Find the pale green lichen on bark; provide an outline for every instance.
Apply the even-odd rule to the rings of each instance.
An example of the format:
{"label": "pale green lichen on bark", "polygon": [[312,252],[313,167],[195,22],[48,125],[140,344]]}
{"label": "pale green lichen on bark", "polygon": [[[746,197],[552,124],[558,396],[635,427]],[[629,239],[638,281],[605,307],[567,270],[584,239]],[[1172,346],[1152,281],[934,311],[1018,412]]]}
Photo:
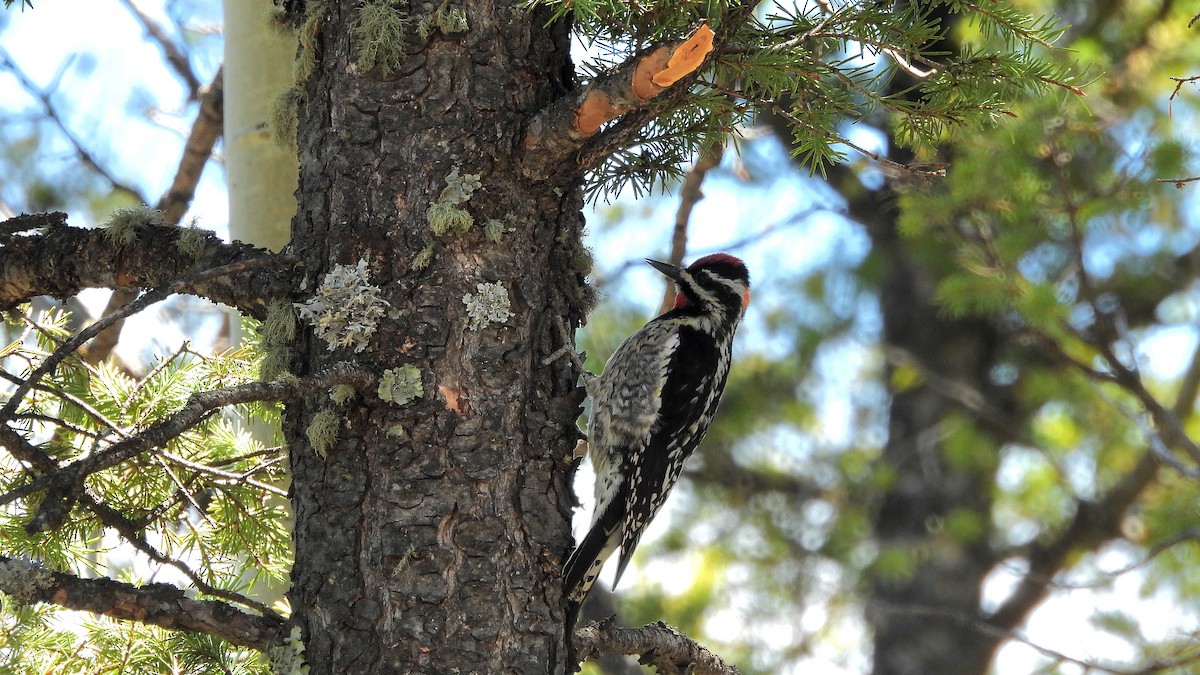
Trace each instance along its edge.
{"label": "pale green lichen on bark", "polygon": [[462,234],[470,230],[474,223],[472,215],[460,206],[468,202],[475,191],[481,188],[481,174],[460,174],[460,167],[455,165],[445,179],[446,186],[440,193],[438,199],[426,210],[427,221],[432,231],[439,236],[446,236]]}
{"label": "pale green lichen on bark", "polygon": [[53,586],[54,580],[53,573],[49,570],[34,562],[14,558],[6,561],[0,561],[0,591],[9,595],[21,603],[28,604],[36,602],[36,596],[38,592],[46,590]]}
{"label": "pale green lichen on bark", "polygon": [[369,0],[360,9],[358,15],[351,28],[353,38],[357,44],[358,58],[355,64],[363,71],[369,71],[377,67],[385,75],[391,75],[398,72],[405,58],[405,42],[412,19],[405,10],[407,3],[395,2],[388,0]]}
{"label": "pale green lichen on bark", "polygon": [[271,343],[291,343],[297,336],[297,322],[294,309],[292,304],[283,300],[273,300],[268,304],[267,313],[262,325],[262,333],[264,342]]}
{"label": "pale green lichen on bark", "polygon": [[411,364],[406,364],[400,367],[386,370],[380,378],[377,393],[380,399],[402,406],[424,394],[420,370]]}
{"label": "pale green lichen on bark", "polygon": [[445,202],[439,201],[432,204],[427,212],[427,220],[431,230],[438,236],[445,236],[455,234],[462,234],[469,231],[474,222],[469,212],[455,205]]}
{"label": "pale green lichen on bark", "polygon": [[304,20],[298,32],[298,39],[299,49],[293,71],[295,83],[300,84],[304,83],[316,72],[320,55],[320,43],[318,39],[322,24],[327,14],[327,9],[323,1],[311,0],[306,4]]}
{"label": "pale green lichen on bark", "polygon": [[260,381],[273,381],[288,373],[291,346],[297,334],[297,321],[292,304],[282,300],[274,300],[268,304],[266,316],[260,328],[262,337],[261,348],[264,354],[260,367]]}
{"label": "pale green lichen on bark", "polygon": [[399,576],[407,567],[411,559],[414,557],[416,550],[414,545],[410,544],[404,552],[394,568],[393,568],[391,576],[394,578]]}
{"label": "pale green lichen on bark", "polygon": [[106,236],[117,244],[128,245],[136,241],[138,234],[143,228],[153,225],[161,225],[163,221],[163,211],[142,205],[114,210],[104,225]]}
{"label": "pale green lichen on bark", "polygon": [[281,147],[295,149],[298,129],[298,114],[300,103],[303,98],[303,93],[299,85],[294,85],[281,92],[272,102],[268,111],[268,126],[271,132],[272,140]]}
{"label": "pale green lichen on bark", "polygon": [[335,447],[341,422],[340,416],[332,410],[323,409],[314,414],[306,431],[306,435],[311,447],[322,457],[326,457],[329,450]]}
{"label": "pale green lichen on bark", "polygon": [[460,7],[451,7],[448,0],[445,0],[435,11],[421,19],[416,29],[422,39],[428,39],[436,30],[445,35],[451,35],[468,31],[469,26],[465,9]]}
{"label": "pale green lichen on bark", "polygon": [[304,661],[305,644],[302,639],[302,634],[300,626],[293,626],[288,637],[283,640],[281,644],[270,647],[267,654],[273,675],[307,675],[310,667]]}
{"label": "pale green lichen on bark", "polygon": [[343,405],[356,395],[356,390],[353,386],[346,384],[338,384],[333,386],[329,394],[331,400],[338,405]]}
{"label": "pale green lichen on bark", "polygon": [[487,240],[497,244],[502,242],[503,234],[508,231],[503,221],[493,218],[486,221],[484,225],[484,235]]}
{"label": "pale green lichen on bark", "polygon": [[411,263],[411,268],[415,271],[420,272],[427,268],[432,261],[435,250],[434,246],[431,244],[424,247],[413,259]]}
{"label": "pale green lichen on bark", "polygon": [[351,347],[356,353],[364,350],[390,305],[382,296],[381,289],[369,283],[369,273],[366,260],[362,258],[356,266],[337,265],[327,273],[311,299],[303,303],[294,303],[301,317],[311,324],[317,336],[326,341],[328,350]]}
{"label": "pale green lichen on bark", "polygon": [[468,293],[461,299],[466,307],[468,329],[477,330],[493,323],[503,323],[513,316],[510,310],[511,304],[507,289],[498,282],[493,283],[480,283],[476,285],[477,293]]}
{"label": "pale green lichen on bark", "polygon": [[175,243],[176,248],[183,254],[191,257],[195,260],[199,260],[203,255],[208,243],[208,231],[196,227],[197,219],[192,217],[187,226],[181,226],[178,238]]}

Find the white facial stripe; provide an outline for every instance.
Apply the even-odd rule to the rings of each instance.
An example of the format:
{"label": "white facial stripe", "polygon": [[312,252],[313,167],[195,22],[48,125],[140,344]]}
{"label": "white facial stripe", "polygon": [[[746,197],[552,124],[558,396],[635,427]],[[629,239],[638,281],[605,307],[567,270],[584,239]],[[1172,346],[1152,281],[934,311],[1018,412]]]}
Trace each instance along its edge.
{"label": "white facial stripe", "polygon": [[[728,287],[738,298],[743,297],[746,291],[746,285],[739,280],[731,279],[720,275],[714,274],[707,270],[701,270],[701,273],[705,275],[707,279],[721,284]],[[707,292],[703,289],[694,286],[694,290],[702,297],[705,302],[715,305],[718,301],[715,295]]]}
{"label": "white facial stripe", "polygon": [[[719,302],[717,297],[698,284],[697,284],[693,275],[685,270],[682,273],[682,279],[701,300],[705,304],[714,305]],[[702,271],[709,279],[714,277],[706,271]]]}

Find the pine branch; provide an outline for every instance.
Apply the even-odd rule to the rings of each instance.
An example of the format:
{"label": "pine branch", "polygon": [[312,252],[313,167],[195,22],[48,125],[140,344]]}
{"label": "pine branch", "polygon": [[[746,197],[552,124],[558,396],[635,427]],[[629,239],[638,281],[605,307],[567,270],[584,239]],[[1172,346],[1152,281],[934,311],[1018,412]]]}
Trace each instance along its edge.
{"label": "pine branch", "polygon": [[369,373],[341,362],[316,376],[271,382],[255,382],[195,393],[178,411],[142,432],[124,439],[103,450],[71,463],[0,496],[0,506],[41,490],[47,491],[34,517],[25,528],[31,532],[44,531],[61,526],[84,487],[86,477],[125,462],[153,448],[162,446],[225,406],[260,401],[278,401],[291,400],[315,391],[325,391],[337,384],[350,384],[360,388],[367,388],[374,379]]}
{"label": "pine branch", "polygon": [[[144,527],[133,522],[124,515],[100,499],[93,490],[85,486],[80,490],[79,503],[95,515],[103,525],[113,529],[127,542],[154,562],[175,568],[187,577],[200,592],[256,609],[266,616],[274,616],[274,612],[264,605],[234,592],[214,587],[205,581],[185,563],[163,554],[146,540],[142,533]],[[14,457],[43,476],[52,475],[61,470],[59,463],[39,447],[34,445],[8,425],[0,424],[0,444]]]}
{"label": "pine branch", "polygon": [[655,667],[659,675],[677,675],[685,673],[699,675],[736,675],[739,671],[683,633],[661,621],[638,628],[627,628],[615,627],[611,619],[579,629],[575,632],[574,641],[579,657],[584,660],[607,654],[640,655],[639,663]]}
{"label": "pine branch", "polygon": [[611,71],[595,79],[580,91],[557,101],[537,115],[528,126],[524,142],[527,154],[536,157],[540,165],[558,162],[574,153],[606,123],[643,106],[664,91],[702,66],[712,49],[714,33],[707,23],[702,23],[689,37],[682,41],[670,42],[642,51]]}
{"label": "pine branch", "polygon": [[[202,288],[210,281],[236,275],[259,268],[273,266],[282,261],[295,262],[290,256],[269,255],[254,257],[194,273],[178,281],[157,288],[144,294],[134,301],[100,319],[64,342],[32,372],[26,381],[18,386],[0,412],[0,422],[11,419],[17,407],[32,387],[36,386],[42,377],[55,370],[62,361],[77,350],[87,341],[116,322],[143,310],[147,307],[165,299],[170,295],[190,289]],[[0,255],[0,266],[3,259]]]}
{"label": "pine branch", "polygon": [[178,630],[199,632],[223,639],[233,644],[265,651],[281,639],[286,623],[276,616],[257,616],[243,612],[225,603],[187,598],[183,590],[169,584],[151,583],[140,587],[106,578],[86,579],[70,574],[50,570],[28,561],[0,556],[0,590],[27,604],[44,602],[71,609]]}

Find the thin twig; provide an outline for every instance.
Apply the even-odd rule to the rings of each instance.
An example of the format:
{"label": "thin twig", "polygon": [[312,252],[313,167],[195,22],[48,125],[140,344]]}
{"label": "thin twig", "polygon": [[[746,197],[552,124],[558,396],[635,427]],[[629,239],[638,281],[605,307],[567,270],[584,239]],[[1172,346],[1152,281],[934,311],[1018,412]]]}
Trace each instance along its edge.
{"label": "thin twig", "polygon": [[164,30],[130,0],[119,0],[142,25],[147,34],[160,48],[163,52],[167,62],[185,84],[189,92],[188,96],[189,100],[196,100],[201,86],[199,80],[192,68],[188,58],[169,37]]}
{"label": "thin twig", "polygon": [[931,606],[901,605],[874,600],[869,605],[869,611],[887,614],[898,614],[915,618],[936,618],[954,621],[984,635],[1002,640],[1012,640],[1028,646],[1042,654],[1058,661],[1084,667],[1087,672],[1097,671],[1117,675],[1137,675],[1146,671],[1133,671],[1115,668],[1073,657],[1035,642],[1019,631],[1001,629],[977,617],[942,607]]}
{"label": "thin twig", "polygon": [[[940,177],[945,177],[945,164],[903,164],[868,150],[856,144],[840,135],[817,127],[792,114],[776,104],[768,104],[774,112],[792,123],[805,128],[832,142],[845,145],[862,155],[873,160],[886,169],[893,169],[898,174],[907,174],[923,178]],[[926,169],[926,165],[933,168]]]}
{"label": "thin twig", "polygon": [[134,198],[140,203],[146,203],[146,199],[140,191],[116,177],[99,163],[95,156],[86,149],[82,141],[64,123],[52,101],[50,92],[41,89],[18,67],[16,62],[7,51],[0,47],[0,61],[14,76],[25,90],[40,102],[47,115],[73,147],[82,162],[112,185],[115,191],[122,192]]}
{"label": "thin twig", "polygon": [[265,463],[261,463],[248,473],[236,473],[222,470],[209,465],[193,462],[164,450],[159,450],[156,454],[180,466],[196,472],[231,481],[243,483],[280,497],[287,498],[289,493],[285,490],[248,477],[253,473],[279,461],[283,458],[277,458]]}

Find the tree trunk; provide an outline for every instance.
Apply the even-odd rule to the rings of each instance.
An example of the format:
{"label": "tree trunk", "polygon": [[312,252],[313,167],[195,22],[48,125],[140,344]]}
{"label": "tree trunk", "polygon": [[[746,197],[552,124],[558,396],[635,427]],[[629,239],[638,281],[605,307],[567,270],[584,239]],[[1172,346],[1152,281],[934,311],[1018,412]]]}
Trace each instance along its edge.
{"label": "tree trunk", "polygon": [[[882,500],[873,526],[882,554],[894,561],[904,559],[905,572],[876,570],[868,612],[874,631],[874,675],[918,675],[952,672],[964,675],[986,673],[998,640],[981,630],[980,602],[982,581],[995,562],[989,548],[991,475],[999,447],[933,379],[982,393],[990,405],[1003,398],[989,382],[989,372],[997,362],[999,335],[986,321],[947,319],[934,302],[935,277],[929,268],[937,263],[915,257],[916,246],[900,241],[892,217],[885,227],[872,230],[874,251],[883,257],[886,269],[880,296],[886,349],[899,350],[919,364],[926,382],[893,392],[889,413],[888,439],[881,460],[894,477]],[[968,426],[973,442],[986,446],[948,452],[955,423]],[[953,524],[971,521],[979,528],[969,536]]]}
{"label": "tree trunk", "polygon": [[268,28],[271,0],[223,0],[225,32],[225,87],[224,110],[225,162],[230,205],[229,224],[231,238],[278,251],[288,242],[288,225],[295,211],[296,159],[293,151],[274,142],[267,122],[270,105],[285,88],[295,57],[295,39],[286,39]]}
{"label": "tree trunk", "polygon": [[[391,307],[364,351],[333,350],[306,329],[296,343],[293,366],[300,375],[348,359],[378,373],[406,363],[419,369],[423,396],[401,406],[364,391],[340,408],[322,391],[284,412],[292,464],[296,554],[290,595],[294,620],[302,627],[306,659],[314,673],[465,672],[563,673],[564,637],[559,568],[571,544],[569,462],[581,398],[568,360],[542,364],[565,340],[554,324],[560,316],[571,331],[580,321],[585,270],[580,270],[582,183],[574,167],[551,176],[523,177],[519,153],[525,120],[564,91],[569,65],[567,27],[515,5],[472,0],[463,5],[413,4],[403,60],[393,75],[364,67],[355,26],[359,11],[350,3],[325,3],[314,48],[319,50],[316,73],[306,82],[299,115],[300,181],[292,247],[304,261],[305,294],[335,265],[356,265],[361,258]],[[442,194],[455,168],[460,176],[479,174],[481,186],[461,205],[475,222],[463,232],[432,232],[426,214],[435,203],[450,204],[456,195]],[[465,298],[496,282],[509,295],[511,316],[469,322]],[[305,433],[315,412],[333,409],[340,419],[336,444],[323,455],[312,448]],[[465,9],[465,26],[436,18]]]}

